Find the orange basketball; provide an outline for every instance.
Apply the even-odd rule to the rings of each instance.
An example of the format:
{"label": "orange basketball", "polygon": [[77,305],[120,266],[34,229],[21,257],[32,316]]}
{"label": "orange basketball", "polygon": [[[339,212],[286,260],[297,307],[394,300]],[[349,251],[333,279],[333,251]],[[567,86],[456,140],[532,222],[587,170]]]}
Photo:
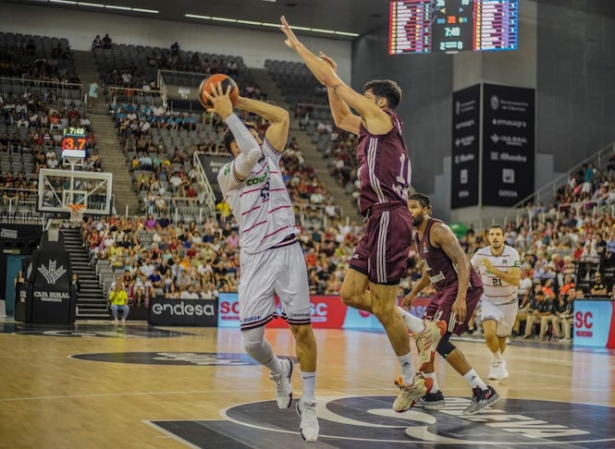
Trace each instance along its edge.
{"label": "orange basketball", "polygon": [[233,79],[226,75],[222,74],[216,74],[204,79],[199,88],[199,98],[202,104],[206,108],[210,108],[211,104],[205,95],[205,92],[211,94],[213,88],[219,83],[221,83],[223,93],[225,93],[230,85],[231,87],[230,99],[233,105],[235,105],[239,96],[239,88]]}

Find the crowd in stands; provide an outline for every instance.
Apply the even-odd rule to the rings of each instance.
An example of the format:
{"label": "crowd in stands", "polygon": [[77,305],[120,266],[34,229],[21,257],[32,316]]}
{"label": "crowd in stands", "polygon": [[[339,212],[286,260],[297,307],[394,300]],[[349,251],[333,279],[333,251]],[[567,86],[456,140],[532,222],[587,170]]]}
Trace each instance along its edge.
{"label": "crowd in stands", "polygon": [[[145,305],[153,295],[163,295],[169,298],[189,298],[216,299],[220,292],[237,292],[239,276],[239,246],[238,227],[234,218],[222,213],[220,218],[210,218],[201,226],[194,223],[173,223],[168,214],[162,214],[155,220],[151,214],[144,218],[103,218],[99,221],[88,219],[82,226],[83,236],[91,255],[98,260],[107,260],[127,289],[131,301],[136,305]],[[354,225],[347,225],[341,221],[333,221],[328,228],[307,230],[301,236],[306,255],[312,294],[337,294],[350,257],[360,235],[361,227]]]}
{"label": "crowd in stands", "polygon": [[[554,338],[569,341],[571,337],[572,314],[575,299],[590,297],[615,297],[615,218],[607,211],[595,208],[589,213],[563,210],[540,218],[540,211],[533,207],[533,213],[518,223],[505,224],[505,242],[519,251],[522,261],[522,279],[520,287],[520,309],[514,335],[527,337]],[[237,225],[228,208],[222,205],[218,219],[209,219],[203,226],[192,223],[173,223],[165,213],[155,219],[150,215],[145,219],[110,219],[97,223],[90,221],[84,225],[85,236],[92,253],[122,271],[134,301],[138,304],[157,293],[169,297],[213,299],[220,292],[236,291],[239,274]],[[349,259],[363,231],[362,227],[332,218],[326,226],[306,226],[301,234],[312,294],[338,294]],[[470,229],[459,241],[469,257],[479,248],[488,244],[486,232]],[[400,296],[406,294],[421,275],[421,263],[413,252],[409,256],[408,276],[401,284]],[[290,144],[282,162],[291,177],[299,170],[293,159],[297,157]],[[481,325],[477,323],[472,327],[478,333]],[[434,291],[428,288],[423,294],[430,295]]]}
{"label": "crowd in stands", "polygon": [[33,38],[27,41],[22,41],[15,46],[0,48],[0,77],[18,78],[40,82],[71,83],[80,83],[79,78],[73,70],[69,69],[68,65],[63,62],[71,58],[71,52],[59,44],[53,49],[50,58],[40,57],[35,57],[36,49]]}
{"label": "crowd in stands", "polygon": [[[180,53],[180,45],[176,42],[170,47],[170,51],[153,51],[147,55],[147,66],[153,69],[201,73],[205,75],[212,75],[221,73],[236,77],[239,73],[239,67],[235,60],[210,59],[194,52],[189,55]],[[120,66],[112,66],[104,76],[105,85],[131,88],[144,89],[148,90],[157,88],[156,80],[150,78],[135,64],[126,63]],[[112,49],[112,41],[108,34],[102,40],[98,34],[93,42],[92,49]]]}
{"label": "crowd in stands", "polygon": [[[87,133],[86,142],[86,158],[80,170],[93,171],[102,171],[102,163],[96,147],[96,140],[93,134],[88,116],[70,101],[58,97],[51,88],[41,92],[27,93],[21,96],[9,95],[5,97],[0,95],[0,159],[0,184],[3,205],[34,204],[39,171],[43,168],[69,168],[63,162],[61,155],[62,132],[68,126],[84,127]],[[60,186],[63,180],[54,178],[50,181]],[[53,202],[53,197],[47,199]]]}
{"label": "crowd in stands", "polygon": [[[136,190],[141,194],[143,212],[152,213],[173,212],[178,198],[190,199],[197,205],[197,173],[193,165],[193,154],[199,152],[216,156],[229,156],[222,142],[226,127],[215,114],[205,111],[199,116],[192,112],[182,112],[172,111],[161,105],[155,106],[124,104],[111,104],[109,109],[131,170],[135,177]],[[295,204],[302,205],[303,221],[321,221],[324,213],[329,219],[339,218],[341,212],[334,205],[332,196],[317,178],[313,170],[306,165],[296,140],[292,137],[281,161],[284,179]],[[241,119],[255,127],[261,135],[265,134],[268,124],[258,116],[241,110]],[[243,95],[262,100],[266,98],[257,85],[247,85]]]}

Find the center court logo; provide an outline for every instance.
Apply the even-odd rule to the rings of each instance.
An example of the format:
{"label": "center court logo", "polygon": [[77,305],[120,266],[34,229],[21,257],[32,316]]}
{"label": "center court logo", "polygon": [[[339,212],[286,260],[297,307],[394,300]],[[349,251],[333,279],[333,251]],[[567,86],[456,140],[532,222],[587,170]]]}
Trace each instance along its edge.
{"label": "center court logo", "polygon": [[198,304],[196,305],[186,304],[182,301],[175,304],[164,303],[166,304],[154,303],[151,308],[153,314],[157,315],[161,315],[166,312],[172,316],[215,316],[215,308],[213,304],[203,305]]}
{"label": "center court logo", "polygon": [[[355,448],[394,447],[424,443],[439,445],[459,445],[465,447],[519,446],[548,448],[591,443],[601,443],[601,447],[615,447],[615,430],[611,424],[615,416],[615,408],[559,402],[513,399],[502,400],[491,408],[473,416],[463,416],[462,411],[471,403],[469,398],[447,398],[447,406],[441,411],[426,411],[416,408],[401,415],[391,410],[392,396],[375,396],[359,397],[320,398],[317,409],[321,428],[321,440],[331,447],[344,448],[351,442]],[[199,421],[199,425],[240,436],[244,425],[246,433],[256,429],[260,430],[259,438],[252,438],[254,442],[263,441],[251,447],[258,449],[270,447],[271,441],[277,440],[280,431],[290,433],[297,431],[295,422],[286,418],[285,411],[279,410],[273,401],[237,405],[222,412],[227,421]],[[173,422],[175,435],[183,438],[181,422]]]}
{"label": "center court logo", "polygon": [[72,355],[71,358],[88,361],[114,363],[152,365],[181,366],[254,366],[259,364],[246,354],[240,353],[221,353],[199,352],[121,352],[117,353],[96,353]]}

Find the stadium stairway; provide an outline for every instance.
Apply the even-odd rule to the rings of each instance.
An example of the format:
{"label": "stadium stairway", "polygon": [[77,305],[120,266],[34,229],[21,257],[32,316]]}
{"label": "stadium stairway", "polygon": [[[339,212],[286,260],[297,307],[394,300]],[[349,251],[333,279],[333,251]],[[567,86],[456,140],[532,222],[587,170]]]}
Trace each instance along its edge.
{"label": "stadium stairway", "polygon": [[351,220],[359,223],[364,219],[357,213],[356,203],[353,197],[345,193],[343,189],[331,175],[328,168],[327,160],[323,158],[323,155],[312,142],[310,136],[300,128],[299,123],[294,117],[294,111],[291,107],[285,100],[275,83],[266,69],[250,69],[256,83],[260,86],[262,91],[267,93],[269,100],[278,105],[286,109],[290,114],[290,137],[295,137],[307,165],[313,168],[320,181],[322,181],[325,187],[332,195],[336,205],[343,207],[343,215]]}
{"label": "stadium stairway", "polygon": [[64,238],[65,245],[70,255],[71,265],[73,273],[78,274],[80,280],[81,288],[77,303],[77,319],[107,320],[109,317],[107,302],[102,289],[98,281],[95,268],[90,266],[88,253],[83,243],[79,228],[62,228],[61,232]]}
{"label": "stadium stairway", "polygon": [[88,111],[92,127],[97,141],[97,145],[105,172],[113,172],[113,191],[116,213],[120,215],[134,216],[140,213],[138,198],[132,186],[132,179],[118,138],[108,112],[108,103],[103,92],[103,83],[99,78],[92,52],[85,51],[73,51],[75,68],[86,89],[92,79],[96,79],[97,83],[101,86],[95,107]]}

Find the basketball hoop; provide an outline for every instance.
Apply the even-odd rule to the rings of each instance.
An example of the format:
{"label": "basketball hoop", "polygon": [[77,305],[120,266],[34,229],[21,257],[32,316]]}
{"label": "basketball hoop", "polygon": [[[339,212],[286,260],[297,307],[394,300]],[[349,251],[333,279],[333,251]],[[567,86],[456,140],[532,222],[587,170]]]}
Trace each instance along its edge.
{"label": "basketball hoop", "polygon": [[65,206],[69,209],[71,215],[70,216],[70,222],[77,224],[81,224],[83,221],[83,217],[85,209],[85,205],[83,204],[69,204]]}

